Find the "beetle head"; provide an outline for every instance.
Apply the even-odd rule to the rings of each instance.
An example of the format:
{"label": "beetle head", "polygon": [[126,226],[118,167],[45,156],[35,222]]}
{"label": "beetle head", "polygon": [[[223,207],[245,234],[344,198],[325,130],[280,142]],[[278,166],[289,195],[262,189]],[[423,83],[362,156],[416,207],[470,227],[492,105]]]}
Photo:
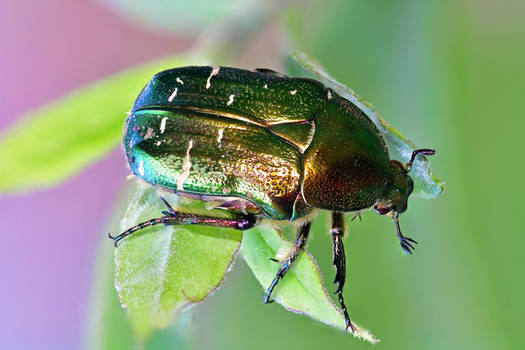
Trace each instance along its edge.
{"label": "beetle head", "polygon": [[410,171],[417,155],[432,155],[436,152],[431,149],[419,149],[414,151],[410,160],[406,165],[396,160],[391,160],[391,165],[393,173],[392,180],[386,188],[382,196],[374,208],[377,213],[384,215],[392,212],[396,215],[405,212],[407,209],[407,201],[413,190],[414,186],[413,180],[408,174]]}
{"label": "beetle head", "polygon": [[375,210],[378,214],[383,215],[387,214],[393,211],[399,213],[406,212],[408,199],[413,190],[413,181],[409,175],[405,165],[394,159],[391,163],[393,174],[391,183],[387,186],[380,200],[374,207]]}

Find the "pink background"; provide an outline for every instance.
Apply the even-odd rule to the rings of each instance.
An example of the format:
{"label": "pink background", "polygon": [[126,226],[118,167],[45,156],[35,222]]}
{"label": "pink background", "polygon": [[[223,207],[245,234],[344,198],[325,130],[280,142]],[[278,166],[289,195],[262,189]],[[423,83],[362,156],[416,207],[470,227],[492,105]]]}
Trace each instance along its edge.
{"label": "pink background", "polygon": [[[58,187],[25,195],[0,196],[1,238],[0,255],[0,349],[73,349],[82,347],[86,324],[93,262],[99,240],[103,239],[104,229],[119,190],[128,172],[122,152],[116,149],[110,156]],[[183,40],[141,31],[95,3],[87,0],[64,1],[58,0],[35,1],[25,0],[0,1],[0,75],[3,80],[0,86],[1,105],[0,132],[2,132],[23,113],[55,99],[77,87],[132,65],[179,51],[188,46]]]}

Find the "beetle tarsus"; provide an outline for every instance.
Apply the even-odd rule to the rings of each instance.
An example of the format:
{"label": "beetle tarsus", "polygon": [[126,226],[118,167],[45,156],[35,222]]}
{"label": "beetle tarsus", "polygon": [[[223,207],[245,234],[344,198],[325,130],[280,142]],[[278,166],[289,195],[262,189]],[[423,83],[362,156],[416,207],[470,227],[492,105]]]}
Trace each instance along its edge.
{"label": "beetle tarsus", "polygon": [[346,275],[346,261],[344,247],[342,238],[344,234],[344,218],[342,213],[336,212],[332,212],[332,225],[331,234],[333,238],[333,264],[336,268],[336,275],[333,282],[338,284],[338,287],[334,294],[338,294],[339,302],[344,315],[347,332],[350,327],[353,334],[355,331],[355,327],[350,320],[347,308],[344,302],[343,291]]}
{"label": "beetle tarsus", "polygon": [[114,241],[115,248],[116,247],[118,247],[118,243],[123,239],[137,231],[138,231],[144,228],[160,224],[169,224],[169,219],[173,219],[169,216],[167,217],[155,218],[138,224],[138,225],[132,227],[127,230],[116,236],[111,236],[111,234],[108,234],[108,237]]}
{"label": "beetle tarsus", "polygon": [[339,302],[343,311],[345,319],[345,323],[346,327],[345,328],[345,332],[348,332],[349,327],[354,335],[356,329],[355,325],[351,322],[347,312],[347,309],[343,299],[342,290],[341,291],[337,293],[339,297]]}
{"label": "beetle tarsus", "polygon": [[263,298],[263,302],[266,304],[273,303],[273,300],[270,299],[273,291],[275,287],[281,278],[285,275],[289,268],[289,264],[285,264],[280,267],[275,277],[270,285],[267,289]]}
{"label": "beetle tarsus", "polygon": [[[294,262],[295,261],[306,244],[310,228],[310,223],[308,222],[300,228],[297,234],[296,240],[295,244],[291,253],[286,260],[282,262],[278,271],[275,277],[270,285],[267,289],[264,296],[263,301],[265,304],[272,303],[271,296],[274,289],[280,280],[281,280],[291,267]],[[270,260],[274,260],[272,257]]]}

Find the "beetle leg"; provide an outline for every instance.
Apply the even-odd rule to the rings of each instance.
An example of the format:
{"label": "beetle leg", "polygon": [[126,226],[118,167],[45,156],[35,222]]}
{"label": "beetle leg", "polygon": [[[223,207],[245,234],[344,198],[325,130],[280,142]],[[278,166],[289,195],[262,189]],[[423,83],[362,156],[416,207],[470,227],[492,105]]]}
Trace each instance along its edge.
{"label": "beetle leg", "polygon": [[400,228],[399,219],[398,220],[399,214],[395,211],[392,216],[394,220],[396,225],[397,235],[400,241],[401,246],[404,251],[408,254],[411,255],[413,250],[415,250],[415,247],[411,244],[419,244],[414,240],[408,237],[405,237],[402,233]]}
{"label": "beetle leg", "polygon": [[346,332],[350,327],[353,334],[356,329],[350,320],[343,296],[343,287],[345,282],[346,272],[346,260],[343,242],[344,230],[344,218],[342,213],[336,212],[332,212],[332,228],[330,232],[333,238],[333,264],[336,268],[336,275],[333,283],[339,284],[335,294],[338,294],[339,300],[345,319],[346,327]]}
{"label": "beetle leg", "polygon": [[168,225],[179,225],[198,224],[237,229],[238,230],[246,230],[254,227],[257,223],[257,216],[240,216],[236,218],[220,218],[195,215],[176,211],[162,198],[161,198],[168,207],[171,212],[163,212],[166,216],[161,217],[148,220],[130,228],[115,237],[108,233],[108,237],[113,240],[116,247],[121,240],[144,228],[161,224]]}
{"label": "beetle leg", "polygon": [[286,259],[282,262],[278,271],[275,277],[270,285],[267,289],[263,300],[265,304],[273,302],[270,299],[272,293],[278,282],[283,278],[299,255],[302,250],[306,244],[310,229],[310,221],[300,228],[297,234],[296,241],[292,251]]}

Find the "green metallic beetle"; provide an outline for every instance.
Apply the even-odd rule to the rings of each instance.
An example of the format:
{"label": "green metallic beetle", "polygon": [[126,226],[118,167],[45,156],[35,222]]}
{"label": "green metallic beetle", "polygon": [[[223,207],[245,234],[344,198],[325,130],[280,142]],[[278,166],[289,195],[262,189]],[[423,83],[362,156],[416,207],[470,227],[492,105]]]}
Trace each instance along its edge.
{"label": "green metallic beetle", "polygon": [[264,302],[268,303],[276,285],[289,269],[306,244],[312,217],[318,208],[332,211],[333,262],[336,267],[337,294],[345,317],[347,329],[356,330],[350,320],[343,298],[346,269],[345,256],[342,238],[345,231],[343,213],[354,212],[358,215],[363,210],[373,207],[380,215],[389,214],[394,219],[402,248],[409,254],[417,242],[402,235],[397,217],[407,209],[407,201],[413,189],[413,181],[408,174],[417,155],[433,155],[435,150],[423,149],[414,151],[408,163],[391,160],[385,142],[375,125],[358,107],[315,80],[289,77],[267,69],[252,71],[226,67],[206,66],[177,68],[157,73],[139,95],[126,122],[124,144],[129,164],[134,174],[151,184],[179,195],[206,201],[220,201],[219,207],[229,211],[235,216],[231,219],[201,216],[176,211],[162,198],[168,209],[162,217],[143,222],[112,238],[116,245],[122,239],[143,228],[154,225],[201,224],[245,230],[256,226],[261,218],[295,221],[299,227],[294,248],[281,262],[277,275],[265,293]]}

